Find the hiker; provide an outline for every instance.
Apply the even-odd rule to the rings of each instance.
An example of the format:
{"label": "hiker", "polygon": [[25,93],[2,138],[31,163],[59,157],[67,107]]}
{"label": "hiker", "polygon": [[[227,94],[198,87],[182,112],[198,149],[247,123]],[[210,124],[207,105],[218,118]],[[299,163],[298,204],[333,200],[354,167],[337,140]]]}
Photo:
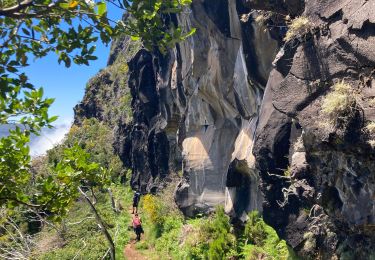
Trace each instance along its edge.
{"label": "hiker", "polygon": [[141,193],[137,190],[134,194],[133,199],[133,204],[132,213],[133,215],[135,210],[135,213],[137,213],[138,205],[140,199]]}
{"label": "hiker", "polygon": [[134,231],[136,235],[136,240],[139,241],[140,241],[141,233],[144,233],[142,226],[142,222],[140,216],[139,218],[138,213],[135,213],[134,217],[133,215],[132,223]]}

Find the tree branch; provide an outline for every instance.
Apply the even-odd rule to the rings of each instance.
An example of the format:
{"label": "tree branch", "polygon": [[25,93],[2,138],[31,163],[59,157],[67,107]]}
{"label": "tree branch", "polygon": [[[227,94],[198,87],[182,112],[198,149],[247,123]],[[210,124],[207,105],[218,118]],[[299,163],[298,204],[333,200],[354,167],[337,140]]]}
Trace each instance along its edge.
{"label": "tree branch", "polygon": [[0,15],[6,16],[10,16],[15,13],[24,9],[30,6],[32,6],[32,0],[26,0],[24,1],[18,3],[18,4],[8,8],[0,9]]}
{"label": "tree branch", "polygon": [[38,208],[42,206],[43,205],[32,204],[25,202],[19,200],[15,198],[1,198],[0,196],[0,201],[9,201],[9,200],[17,202],[17,203],[25,205],[31,207]]}
{"label": "tree branch", "polygon": [[114,243],[111,236],[106,228],[102,219],[97,211],[95,207],[88,196],[87,196],[85,192],[84,193],[80,187],[78,187],[78,189],[79,191],[86,200],[95,216],[97,222],[102,232],[106,238],[109,244],[110,248],[110,252],[111,260],[115,260],[115,248]]}

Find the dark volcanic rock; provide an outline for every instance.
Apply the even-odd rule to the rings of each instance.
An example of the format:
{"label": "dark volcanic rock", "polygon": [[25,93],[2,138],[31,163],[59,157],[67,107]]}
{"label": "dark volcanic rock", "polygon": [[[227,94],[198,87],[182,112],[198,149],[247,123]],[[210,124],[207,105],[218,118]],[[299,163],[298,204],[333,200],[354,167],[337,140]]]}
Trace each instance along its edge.
{"label": "dark volcanic rock", "polygon": [[[371,259],[375,250],[374,234],[370,231],[375,223],[375,193],[374,150],[368,144],[369,138],[363,126],[373,121],[371,103],[373,96],[369,90],[375,86],[373,71],[375,67],[375,32],[371,28],[375,21],[373,14],[370,9],[375,10],[375,1],[323,1],[315,0],[306,2],[304,14],[317,29],[311,37],[306,37],[304,41],[296,41],[286,44],[275,62],[276,67],[270,76],[263,102],[261,115],[257,130],[256,144],[254,150],[261,176],[261,187],[265,196],[264,215],[266,222],[277,229],[278,233],[301,254],[305,256],[326,258],[336,256],[346,259]],[[343,81],[352,87],[361,112],[352,115],[344,129],[328,125],[326,116],[322,111],[322,103],[334,84]],[[299,138],[290,138],[292,133],[291,120],[301,128]],[[285,182],[283,174],[280,170],[289,168],[290,175]],[[301,237],[295,235],[297,230],[305,234]],[[291,68],[285,73],[285,66]],[[280,157],[289,159],[278,161]],[[351,244],[354,239],[358,243]]]}
{"label": "dark volcanic rock", "polygon": [[[275,0],[271,1],[245,0],[193,0],[190,12],[184,12],[174,20],[186,29],[194,26],[198,31],[185,41],[178,44],[164,55],[148,52],[137,45],[131,49],[126,37],[115,42],[109,60],[109,67],[100,73],[89,83],[84,100],[76,108],[76,124],[86,117],[96,117],[113,126],[117,139],[114,146],[127,166],[133,168],[132,187],[147,192],[155,192],[178,171],[183,175],[176,191],[176,202],[185,215],[210,212],[217,204],[222,204],[230,216],[244,220],[248,211],[263,210],[264,219],[305,259],[374,259],[375,241],[375,130],[365,127],[375,122],[375,0]],[[322,111],[322,104],[340,81],[349,86],[350,99],[354,100],[346,113],[337,115],[336,120]],[[285,44],[281,41],[286,32],[284,18],[288,14],[292,18],[302,15],[308,19],[311,30],[304,35],[299,35]],[[254,9],[276,12],[263,24],[255,23],[258,13]]]}
{"label": "dark volcanic rock", "polygon": [[131,183],[133,188],[139,189],[143,192],[157,192],[160,183],[169,173],[169,141],[165,132],[161,127],[159,93],[156,83],[156,73],[154,70],[154,62],[156,62],[151,54],[145,50],[140,50],[129,63],[130,74],[129,79],[129,84],[133,98],[132,107],[134,112],[133,117],[132,127],[128,134],[131,136],[131,148],[125,156],[131,157],[131,166],[133,171]]}

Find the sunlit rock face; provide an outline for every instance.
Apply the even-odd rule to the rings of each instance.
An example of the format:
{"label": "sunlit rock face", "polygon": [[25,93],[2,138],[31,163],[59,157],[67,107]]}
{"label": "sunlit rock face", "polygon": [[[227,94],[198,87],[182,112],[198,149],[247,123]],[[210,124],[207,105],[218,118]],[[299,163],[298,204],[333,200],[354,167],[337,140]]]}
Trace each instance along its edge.
{"label": "sunlit rock face", "polygon": [[[172,78],[181,78],[181,87],[185,94],[186,104],[183,109],[184,113],[184,134],[182,142],[183,171],[184,175],[176,193],[176,202],[185,214],[190,215],[197,213],[210,211],[217,205],[225,205],[226,212],[234,217],[245,218],[244,214],[253,209],[261,210],[262,196],[258,188],[258,175],[255,169],[255,160],[252,153],[253,139],[263,93],[264,84],[271,68],[271,63],[278,46],[276,41],[271,39],[267,32],[263,32],[256,27],[242,28],[235,1],[194,1],[189,15],[180,15],[179,24],[197,28],[196,34],[181,44],[176,54],[182,62],[175,67],[180,68],[172,73]],[[254,39],[247,39],[258,52],[246,53],[243,46],[243,37],[245,33],[245,29],[250,30]],[[258,64],[257,69],[249,73],[250,64]],[[255,41],[255,34],[259,34],[261,42]],[[260,55],[264,54],[264,60]]]}
{"label": "sunlit rock face", "polygon": [[259,179],[252,150],[256,126],[264,89],[272,63],[279,47],[277,41],[271,38],[268,32],[253,23],[254,18],[247,22],[240,22],[240,15],[249,12],[240,1],[216,0],[194,0],[190,9],[175,18],[175,22],[187,30],[193,27],[197,29],[195,34],[187,40],[179,44],[165,55],[140,51],[129,63],[129,85],[132,95],[133,121],[131,125],[122,127],[125,140],[121,148],[122,156],[133,168],[132,187],[147,192],[154,192],[163,187],[163,182],[173,177],[176,172],[182,172],[182,179],[176,191],[176,201],[181,210],[187,215],[210,212],[218,205],[224,205],[227,213],[236,218],[245,218],[248,211],[257,209],[261,211],[262,194],[259,190]]}
{"label": "sunlit rock face", "polygon": [[[86,94],[87,98],[76,110],[76,114],[99,117],[112,123],[117,138],[115,148],[126,165],[132,168],[131,186],[144,192],[156,192],[163,188],[163,184],[174,178],[180,179],[175,198],[178,206],[188,216],[212,211],[217,205],[223,205],[230,217],[244,220],[247,212],[254,210],[262,210],[264,219],[304,259],[374,259],[375,245],[375,154],[374,150],[375,134],[368,131],[365,126],[375,120],[375,25],[375,0],[236,0],[194,0],[190,8],[171,20],[187,29],[194,27],[198,30],[193,36],[178,44],[164,55],[142,49],[128,57],[128,87],[122,87],[105,73],[99,73],[98,84],[94,81]],[[351,87],[357,105],[345,126],[340,128],[327,123],[327,115],[322,112],[322,103],[334,84],[343,81]],[[284,45],[285,26],[271,26],[280,22],[280,16],[306,16],[312,25],[311,33],[301,35]],[[111,116],[106,104],[94,100],[101,100],[96,92],[110,96],[110,104],[119,105],[118,98],[131,89],[132,122]],[[268,30],[254,22],[256,13],[253,9],[277,12],[276,18],[272,16]],[[117,41],[113,49],[125,51],[126,44]],[[111,55],[110,63],[117,61],[116,55]],[[99,87],[109,91],[97,91]]]}
{"label": "sunlit rock face", "polygon": [[[374,227],[375,221],[375,150],[370,144],[374,136],[364,127],[374,121],[374,100],[375,36],[375,0],[358,0],[339,1],[307,0],[299,13],[308,18],[314,29],[313,32],[287,44],[282,48],[274,62],[275,66],[269,77],[263,101],[257,129],[254,151],[261,180],[261,188],[264,195],[263,214],[265,221],[275,228],[286,241],[305,258],[340,259],[374,259],[375,245]],[[353,112],[350,116],[344,116],[345,124],[339,126],[328,122],[327,115],[322,110],[322,105],[328,93],[332,91],[335,83],[343,81],[352,88],[356,106],[351,108]],[[272,2],[281,5],[281,1],[265,1],[263,8],[267,10],[267,3]],[[250,5],[258,1],[245,1]],[[343,115],[337,115],[340,121]]]}

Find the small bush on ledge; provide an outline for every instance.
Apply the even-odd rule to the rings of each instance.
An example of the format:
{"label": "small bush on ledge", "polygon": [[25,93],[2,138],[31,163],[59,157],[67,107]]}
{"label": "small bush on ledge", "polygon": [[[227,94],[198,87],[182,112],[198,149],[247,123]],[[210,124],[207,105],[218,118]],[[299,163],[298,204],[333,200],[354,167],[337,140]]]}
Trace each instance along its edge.
{"label": "small bush on ledge", "polygon": [[369,123],[368,123],[365,128],[368,133],[369,134],[371,138],[368,142],[372,148],[375,148],[375,122],[373,121]]}
{"label": "small bush on ledge", "polygon": [[312,32],[313,28],[314,28],[313,24],[307,17],[303,16],[299,16],[292,20],[291,21],[288,25],[288,30],[284,38],[286,42],[293,40],[297,38],[300,38],[311,32]]}
{"label": "small bush on ledge", "polygon": [[367,123],[366,130],[371,134],[375,134],[375,122],[373,121],[371,122],[368,124]]}
{"label": "small bush on ledge", "polygon": [[346,82],[342,81],[337,83],[333,86],[333,91],[326,96],[323,101],[322,106],[322,110],[325,115],[328,116],[329,123],[333,124],[334,126],[338,126],[343,125],[349,121],[354,115],[356,110],[356,101],[354,93],[350,85],[345,83]]}

